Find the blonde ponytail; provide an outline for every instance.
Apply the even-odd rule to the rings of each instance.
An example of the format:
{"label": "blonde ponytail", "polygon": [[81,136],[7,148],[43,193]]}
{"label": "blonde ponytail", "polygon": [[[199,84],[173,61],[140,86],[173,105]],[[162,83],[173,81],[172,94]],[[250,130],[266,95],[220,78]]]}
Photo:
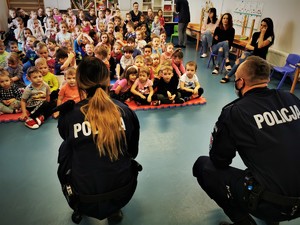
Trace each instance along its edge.
{"label": "blonde ponytail", "polygon": [[126,143],[125,132],[122,128],[121,118],[121,114],[119,110],[117,105],[115,105],[103,88],[98,87],[93,96],[89,99],[88,104],[81,107],[81,111],[85,116],[85,120],[89,121],[91,128],[94,141],[98,148],[101,157],[107,154],[111,161],[115,161],[119,158],[119,154],[123,154],[122,149]]}

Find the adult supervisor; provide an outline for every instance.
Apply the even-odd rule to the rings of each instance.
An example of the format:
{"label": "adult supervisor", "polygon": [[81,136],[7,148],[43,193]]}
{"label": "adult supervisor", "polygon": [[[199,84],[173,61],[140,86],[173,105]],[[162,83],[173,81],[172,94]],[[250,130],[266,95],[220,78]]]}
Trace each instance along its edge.
{"label": "adult supervisor", "polygon": [[[60,117],[58,123],[58,129],[63,141],[60,147],[58,159],[59,166],[58,171],[58,176],[62,186],[63,191],[67,199],[69,204],[74,211],[72,218],[75,223],[79,223],[81,219],[81,215],[102,219],[107,218],[110,220],[119,221],[123,218],[121,208],[125,206],[131,199],[135,191],[137,183],[137,174],[140,166],[133,159],[138,155],[139,131],[139,122],[135,113],[122,103],[116,100],[111,99],[107,93],[109,86],[109,71],[102,61],[94,57],[85,57],[79,65],[77,69],[76,79],[81,97],[87,97],[69,109],[60,110]],[[68,102],[60,108],[66,107],[71,102]]]}
{"label": "adult supervisor", "polygon": [[[299,162],[300,154],[300,144],[299,140],[300,128],[300,100],[292,94],[268,88],[270,68],[265,60],[257,56],[250,56],[240,66],[236,72],[235,88],[239,98],[224,107],[212,133],[209,156],[202,156],[198,158],[193,167],[193,174],[202,188],[224,211],[233,223],[221,222],[221,225],[256,225],[250,214],[265,221],[269,224],[277,224],[281,221],[290,220],[300,216],[300,166]],[[248,169],[243,170],[229,166],[237,152]]]}
{"label": "adult supervisor", "polygon": [[187,39],[186,31],[188,24],[190,21],[190,15],[189,4],[187,0],[175,0],[176,6],[176,11],[179,15],[178,28],[178,44],[174,47],[179,47],[184,48],[186,47],[186,43]]}

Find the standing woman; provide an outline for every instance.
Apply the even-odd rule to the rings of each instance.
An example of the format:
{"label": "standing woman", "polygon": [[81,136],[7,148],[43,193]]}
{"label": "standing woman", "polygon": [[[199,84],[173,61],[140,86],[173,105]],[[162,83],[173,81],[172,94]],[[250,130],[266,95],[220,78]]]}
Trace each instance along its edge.
{"label": "standing woman", "polygon": [[217,55],[217,61],[214,69],[212,73],[213,74],[218,74],[219,72],[219,68],[224,58],[225,58],[225,67],[227,71],[231,71],[231,67],[229,59],[229,51],[232,45],[234,38],[235,33],[235,29],[233,27],[232,15],[229,13],[225,13],[221,18],[219,25],[215,30],[213,37],[212,50],[213,53]]}
{"label": "standing woman", "polygon": [[[58,176],[64,192],[70,206],[74,211],[72,218],[74,222],[80,222],[82,215],[96,218],[101,220],[105,218],[117,220],[118,221],[122,219],[122,213],[121,208],[125,206],[131,199],[135,191],[137,183],[137,174],[141,167],[134,159],[138,155],[139,132],[139,122],[134,112],[121,102],[111,99],[108,94],[109,80],[109,71],[103,62],[94,57],[85,57],[79,65],[77,69],[76,78],[81,97],[88,96],[74,106],[68,102],[62,105],[60,112],[62,113],[58,123],[58,129],[63,141],[59,149],[58,164]],[[71,194],[68,185],[72,188],[73,195]]]}
{"label": "standing woman", "polygon": [[260,31],[253,34],[251,39],[249,41],[246,46],[247,51],[244,51],[241,57],[235,61],[235,63],[231,71],[220,80],[221,83],[225,83],[229,82],[230,77],[235,74],[236,71],[240,64],[245,61],[247,57],[253,55],[258,56],[264,59],[266,59],[266,57],[268,50],[271,45],[273,45],[275,39],[273,22],[271,18],[265,18],[261,21],[260,30]]}
{"label": "standing woman", "polygon": [[140,21],[140,18],[143,13],[140,11],[139,10],[139,6],[138,2],[134,2],[133,5],[133,11],[132,9],[129,13],[131,14],[131,19],[134,24],[135,28],[137,26],[139,21]]}
{"label": "standing woman", "polygon": [[188,24],[190,21],[190,15],[189,4],[187,0],[175,0],[176,6],[176,13],[177,11],[179,15],[178,28],[178,44],[174,47],[179,47],[184,48],[186,47],[186,43],[187,39],[186,31]]}
{"label": "standing woman", "polygon": [[207,50],[211,48],[213,39],[213,35],[215,30],[218,25],[218,20],[217,15],[216,8],[210,8],[208,11],[208,16],[203,25],[201,29],[202,53],[203,54],[199,57],[203,58],[207,57]]}

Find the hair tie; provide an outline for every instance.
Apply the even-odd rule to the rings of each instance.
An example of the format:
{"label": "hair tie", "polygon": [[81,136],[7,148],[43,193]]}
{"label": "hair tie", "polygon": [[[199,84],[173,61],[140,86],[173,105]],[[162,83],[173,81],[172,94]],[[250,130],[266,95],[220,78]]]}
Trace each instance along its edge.
{"label": "hair tie", "polygon": [[98,88],[100,88],[104,90],[105,92],[107,87],[108,86],[100,85],[102,84],[98,84],[94,86],[87,89],[86,88],[87,96],[88,97],[92,97],[95,93]]}

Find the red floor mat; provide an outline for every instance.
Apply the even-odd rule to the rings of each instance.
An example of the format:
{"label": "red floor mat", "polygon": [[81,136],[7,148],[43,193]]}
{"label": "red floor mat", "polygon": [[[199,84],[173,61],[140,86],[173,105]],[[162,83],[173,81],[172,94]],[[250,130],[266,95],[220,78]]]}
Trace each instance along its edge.
{"label": "red floor mat", "polygon": [[[164,104],[157,106],[151,106],[147,105],[137,106],[135,102],[133,101],[127,103],[127,104],[131,109],[135,111],[142,110],[149,110],[160,109],[177,107],[181,107],[197,105],[201,105],[206,103],[206,99],[203,97],[199,97],[201,98],[194,99],[189,101],[182,104]],[[4,114],[0,115],[0,123],[13,122],[21,121],[19,119],[21,113],[16,113],[18,114]]]}
{"label": "red floor mat", "polygon": [[143,105],[139,106],[133,101],[129,102],[126,102],[126,103],[131,109],[135,111],[142,110],[147,110],[162,109],[166,108],[181,107],[197,105],[201,105],[206,103],[206,99],[204,97],[200,97],[186,102],[181,104],[162,104],[158,106]]}
{"label": "red floor mat", "polygon": [[4,114],[0,115],[0,123],[13,122],[21,121],[19,119],[19,118],[21,115],[21,113],[16,113],[18,114]]}

